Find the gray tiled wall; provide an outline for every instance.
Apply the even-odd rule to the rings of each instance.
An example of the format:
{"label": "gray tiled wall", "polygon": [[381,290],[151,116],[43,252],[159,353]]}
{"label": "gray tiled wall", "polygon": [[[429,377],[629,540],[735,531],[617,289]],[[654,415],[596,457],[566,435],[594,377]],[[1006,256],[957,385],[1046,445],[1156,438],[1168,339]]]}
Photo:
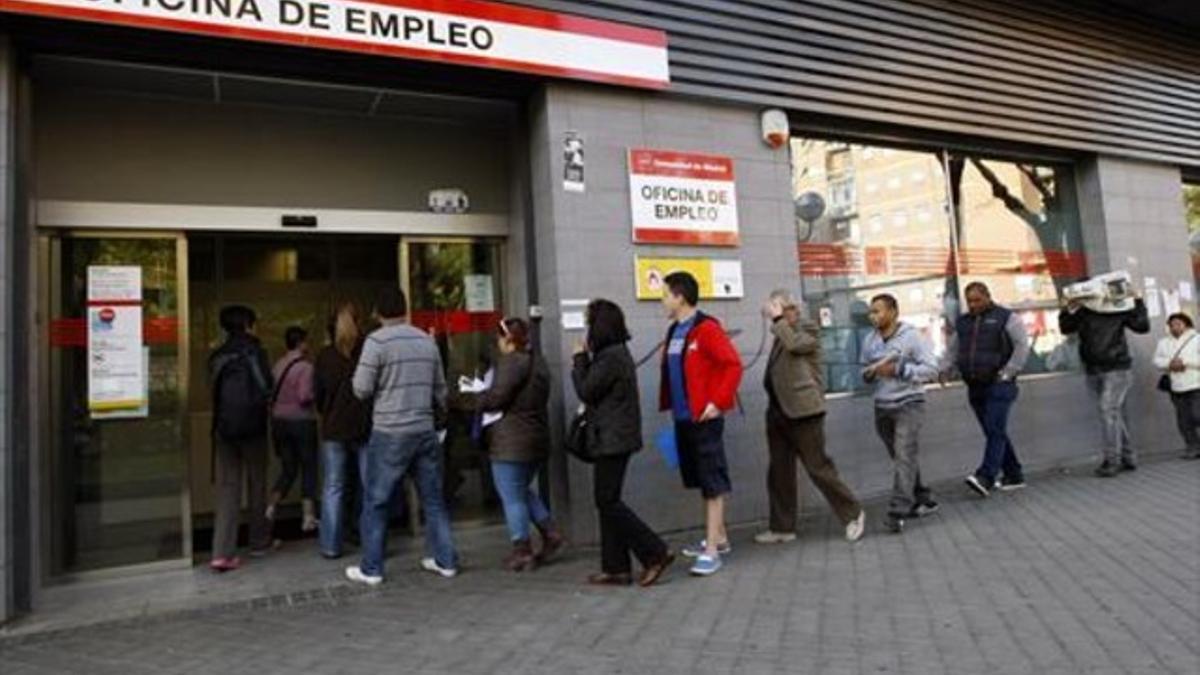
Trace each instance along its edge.
{"label": "gray tiled wall", "polygon": [[[660,340],[665,323],[658,303],[634,301],[633,260],[635,254],[692,255],[741,258],[745,267],[746,299],[707,303],[705,308],[731,327],[744,330],[736,341],[745,361],[754,358],[763,328],[757,309],[762,298],[773,287],[798,285],[796,242],[791,213],[788,153],[767,148],[759,138],[759,111],[583,86],[553,85],[534,106],[534,189],[542,299],[548,310],[546,333],[547,356],[557,369],[563,403],[555,420],[560,424],[576,403],[565,368],[576,334],[564,334],[559,325],[559,300],[607,297],[623,304],[630,319],[635,357],[644,354]],[[735,159],[743,245],[734,251],[676,247],[635,246],[631,243],[625,151],[634,146],[732,155]],[[1093,270],[1107,269],[1109,260],[1138,257],[1144,269],[1157,270],[1161,281],[1174,284],[1190,273],[1179,196],[1179,173],[1161,167],[1102,159],[1080,168],[1080,186]],[[1025,463],[1035,471],[1091,457],[1100,439],[1081,376],[1071,375],[1026,382],[1011,426]],[[741,393],[746,414],[732,414],[727,425],[727,445],[736,492],[729,513],[731,522],[762,519],[766,515],[764,414],[766,398],[761,389],[762,361],[746,373]],[[891,482],[890,465],[873,432],[871,402],[860,398],[831,400],[828,424],[829,451],[850,483],[864,498],[885,494]],[[931,392],[928,423],[923,438],[922,467],[929,482],[964,476],[978,462],[982,439],[960,388]],[[678,478],[650,448],[632,462],[626,497],[657,529],[672,530],[700,524],[699,499],[681,489]],[[1148,451],[1175,447],[1168,406],[1151,388],[1153,376],[1141,360],[1139,385],[1132,398],[1136,442]],[[570,461],[567,495],[555,495],[560,512],[568,505],[573,535],[583,541],[595,539],[589,468]],[[572,194],[562,190],[562,139],[567,130],[579,132],[586,140],[586,194]],[[666,419],[656,412],[657,370],[653,362],[640,371],[647,445]],[[805,507],[826,508],[810,487],[804,485]],[[1140,356],[1153,346],[1151,339],[1136,340]]]}

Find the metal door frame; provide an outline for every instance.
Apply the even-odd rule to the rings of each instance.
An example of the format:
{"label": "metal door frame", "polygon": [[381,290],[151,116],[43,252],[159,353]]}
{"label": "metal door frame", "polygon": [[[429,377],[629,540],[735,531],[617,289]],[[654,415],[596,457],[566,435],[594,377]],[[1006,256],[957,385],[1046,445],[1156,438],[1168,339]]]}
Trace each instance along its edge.
{"label": "metal door frame", "polygon": [[190,438],[187,409],[190,380],[190,360],[188,353],[190,344],[188,254],[186,235],[183,231],[91,230],[39,228],[37,234],[39,258],[38,263],[39,339],[44,347],[39,358],[40,385],[47,394],[40,407],[41,433],[45,442],[38,472],[45,489],[42,493],[41,563],[40,575],[43,585],[66,583],[143,574],[158,571],[192,568],[193,564],[193,538],[190,457],[183,460],[180,491],[181,553],[179,558],[84,571],[53,574],[53,550],[52,546],[54,503],[54,462],[61,436],[53,431],[59,427],[60,407],[53,404],[61,399],[60,384],[51,375],[51,366],[61,357],[50,346],[50,320],[61,313],[62,240],[67,238],[86,239],[148,239],[171,240],[175,242],[178,329],[177,333],[178,421],[184,444]]}

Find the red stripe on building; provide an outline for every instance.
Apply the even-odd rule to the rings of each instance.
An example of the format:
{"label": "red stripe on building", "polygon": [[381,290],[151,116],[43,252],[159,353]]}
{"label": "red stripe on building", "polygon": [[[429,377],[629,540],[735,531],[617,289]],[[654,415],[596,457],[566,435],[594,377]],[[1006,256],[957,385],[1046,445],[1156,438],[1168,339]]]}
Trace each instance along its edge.
{"label": "red stripe on building", "polygon": [[712,232],[651,228],[634,228],[634,243],[641,243],[720,246],[737,247],[740,242],[739,234],[735,232]]}
{"label": "red stripe on building", "polygon": [[418,310],[411,312],[410,321],[412,325],[434,335],[451,335],[467,333],[495,331],[504,316],[498,312],[470,312],[463,310]]}
{"label": "red stripe on building", "polygon": [[[85,318],[55,318],[49,323],[49,342],[52,347],[61,348],[83,348],[87,346],[87,323]],[[177,345],[179,337],[179,320],[175,317],[159,317],[143,320],[143,340],[146,345],[156,346],[161,345]]]}

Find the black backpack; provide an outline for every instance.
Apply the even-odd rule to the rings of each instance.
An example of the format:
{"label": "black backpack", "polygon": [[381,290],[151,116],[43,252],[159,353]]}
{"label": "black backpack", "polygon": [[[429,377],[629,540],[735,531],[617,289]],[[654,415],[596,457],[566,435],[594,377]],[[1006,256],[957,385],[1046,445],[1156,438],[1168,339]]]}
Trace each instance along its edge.
{"label": "black backpack", "polygon": [[213,432],[216,437],[225,440],[237,440],[265,436],[267,431],[269,395],[268,382],[254,350],[244,348],[217,356],[213,386]]}

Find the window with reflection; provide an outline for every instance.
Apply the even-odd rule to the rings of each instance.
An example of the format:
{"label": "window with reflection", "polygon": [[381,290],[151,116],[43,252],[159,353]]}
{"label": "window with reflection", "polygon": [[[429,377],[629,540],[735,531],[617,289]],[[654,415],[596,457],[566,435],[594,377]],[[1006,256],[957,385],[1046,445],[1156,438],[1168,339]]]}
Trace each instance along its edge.
{"label": "window with reflection", "polygon": [[1189,242],[1194,276],[1197,282],[1200,283],[1200,182],[1185,182],[1183,188],[1185,208],[1185,212],[1189,230]]}
{"label": "window with reflection", "polygon": [[859,375],[859,348],[871,329],[866,315],[870,298],[888,292],[899,299],[903,319],[924,332],[941,355],[954,317],[965,307],[960,290],[976,279],[989,284],[997,301],[1017,311],[1029,329],[1034,348],[1027,374],[1078,368],[1074,347],[1057,333],[1057,297],[1062,286],[1088,274],[1070,166],[1015,162],[941,151],[878,147],[802,138],[792,142],[794,188],[797,199],[811,203],[818,196],[826,208],[813,220],[798,219],[798,256],[802,290],[810,315],[822,325],[830,392],[851,392],[863,387]]}

